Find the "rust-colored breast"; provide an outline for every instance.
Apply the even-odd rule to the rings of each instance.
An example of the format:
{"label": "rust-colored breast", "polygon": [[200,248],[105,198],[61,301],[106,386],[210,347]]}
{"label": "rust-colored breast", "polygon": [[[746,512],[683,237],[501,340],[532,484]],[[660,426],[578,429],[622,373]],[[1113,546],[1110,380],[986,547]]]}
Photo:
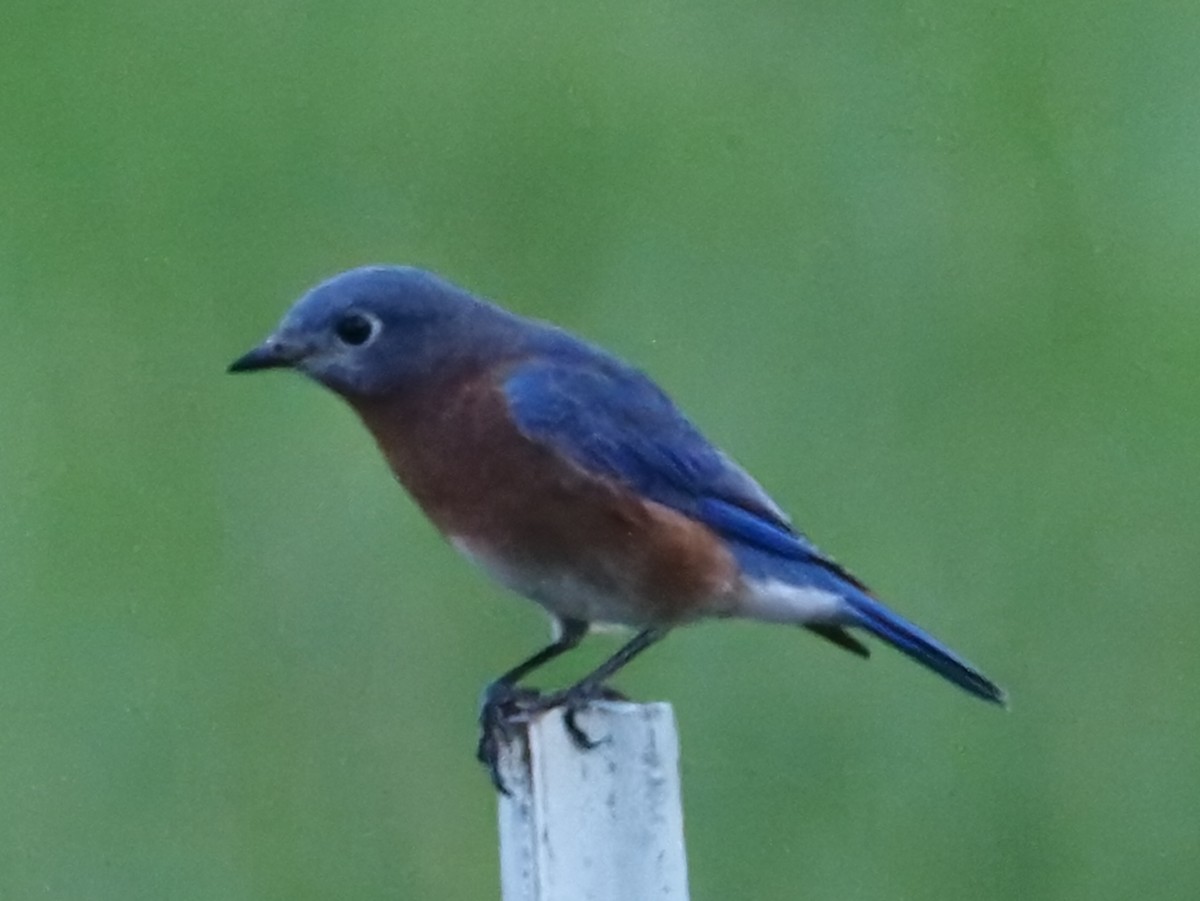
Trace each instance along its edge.
{"label": "rust-colored breast", "polygon": [[726,612],[738,571],[731,554],[707,527],[665,506],[640,498],[623,486],[588,472],[521,434],[509,416],[500,387],[487,372],[457,378],[414,398],[396,398],[357,407],[397,476],[442,532],[479,548],[515,567],[570,575],[601,595],[613,598],[612,610],[594,618],[639,624],[679,622],[699,615]]}

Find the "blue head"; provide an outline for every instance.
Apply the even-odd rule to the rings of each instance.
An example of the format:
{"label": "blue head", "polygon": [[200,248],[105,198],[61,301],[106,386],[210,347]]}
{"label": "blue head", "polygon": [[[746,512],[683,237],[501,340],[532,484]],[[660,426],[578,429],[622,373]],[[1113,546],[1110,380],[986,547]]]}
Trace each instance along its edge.
{"label": "blue head", "polygon": [[321,283],[296,302],[267,340],[228,367],[233,372],[278,368],[294,368],[347,398],[370,398],[397,392],[465,362],[506,354],[518,344],[530,325],[428,272],[410,267],[372,266],[349,270]]}

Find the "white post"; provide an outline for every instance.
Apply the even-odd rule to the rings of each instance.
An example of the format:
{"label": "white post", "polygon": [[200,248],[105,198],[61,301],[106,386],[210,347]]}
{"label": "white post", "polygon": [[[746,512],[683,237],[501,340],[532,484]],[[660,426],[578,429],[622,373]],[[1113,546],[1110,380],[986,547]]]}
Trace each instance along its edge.
{"label": "white post", "polygon": [[678,742],[671,705],[597,702],[578,714],[577,722],[589,737],[601,743],[591,750],[578,750],[567,734],[561,710],[551,710],[519,726],[516,738],[502,749],[500,771],[511,796],[500,796],[499,807],[502,901],[632,901],[651,898],[686,901],[688,894],[678,761]]}

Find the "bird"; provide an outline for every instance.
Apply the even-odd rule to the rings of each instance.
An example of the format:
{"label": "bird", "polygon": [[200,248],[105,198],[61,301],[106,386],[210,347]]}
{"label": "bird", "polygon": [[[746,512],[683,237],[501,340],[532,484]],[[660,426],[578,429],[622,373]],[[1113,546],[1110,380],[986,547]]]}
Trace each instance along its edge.
{"label": "bird", "polygon": [[[870,655],[862,634],[884,642],[975,697],[1004,706],[1005,690],[933,636],[886,606],[864,583],[810,541],[758,482],[707,438],[647,374],[600,347],[550,323],[518,315],[429,271],[410,266],[374,265],[349,269],[318,284],[297,300],[266,339],[227,367],[237,373],[283,368],[298,371],[343,398],[366,425],[395,476],[450,544],[504,587],[544,607],[553,624],[553,641],[490,682],[481,696],[477,756],[499,791],[506,792],[497,760],[515,719],[560,706],[573,742],[585,751],[596,743],[579,725],[575,715],[596,699],[622,696],[607,683],[627,663],[680,626],[711,618],[736,618],[797,626],[859,657]],[[563,690],[544,694],[520,684],[531,672],[578,646],[594,625],[632,627],[633,637],[590,673]]]}

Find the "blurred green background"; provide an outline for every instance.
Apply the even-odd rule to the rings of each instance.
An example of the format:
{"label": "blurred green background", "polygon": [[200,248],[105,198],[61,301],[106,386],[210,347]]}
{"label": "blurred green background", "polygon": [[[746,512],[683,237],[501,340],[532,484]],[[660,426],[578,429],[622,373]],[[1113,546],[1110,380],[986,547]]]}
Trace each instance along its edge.
{"label": "blurred green background", "polygon": [[[1011,689],[1011,714],[972,701],[892,652],[864,664],[792,630],[733,623],[683,630],[621,677],[628,692],[674,701],[681,729],[693,898],[1115,899],[1200,897],[1200,477],[1200,361],[1200,6],[1187,3],[876,3],[466,2],[8,3],[0,15],[0,733],[0,899],[478,899],[498,896],[493,794],[472,760],[475,698],[483,683],[545,640],[545,623],[534,606],[508,598],[454,556],[392,482],[363,429],[334,398],[296,377],[226,378],[222,367],[262,337],[294,297],[317,279],[366,261],[418,262],[519,310],[570,326],[646,367],[818,540],[892,601]],[[604,636],[547,675],[561,684],[616,647]]]}

